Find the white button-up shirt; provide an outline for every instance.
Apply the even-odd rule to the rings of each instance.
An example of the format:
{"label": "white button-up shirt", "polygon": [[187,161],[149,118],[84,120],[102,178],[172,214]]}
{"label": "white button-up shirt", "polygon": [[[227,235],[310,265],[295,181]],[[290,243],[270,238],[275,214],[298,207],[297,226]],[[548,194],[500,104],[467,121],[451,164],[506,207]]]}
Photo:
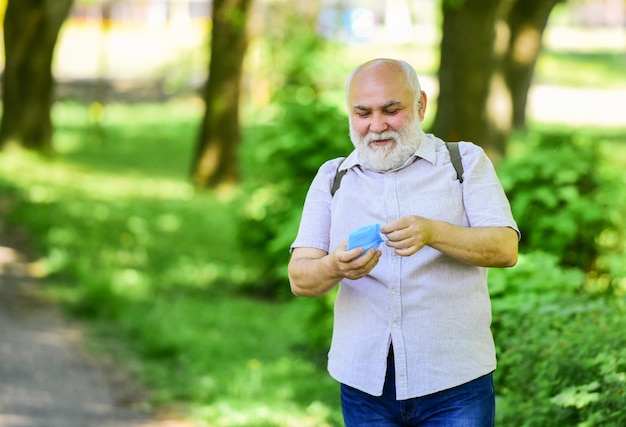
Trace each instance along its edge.
{"label": "white button-up shirt", "polygon": [[[460,385],[493,371],[496,366],[495,347],[490,329],[491,310],[487,286],[487,269],[462,263],[428,246],[409,257],[400,257],[382,243],[383,254],[378,264],[366,277],[356,280],[345,279],[340,284],[335,305],[333,337],[329,354],[328,369],[331,376],[340,382],[375,396],[382,395],[389,344],[393,343],[396,373],[396,393],[399,400],[421,396]],[[344,160],[336,158],[322,165],[312,183],[305,201],[299,232],[292,247],[310,247],[332,252],[356,229],[376,223],[385,224],[407,215],[417,215],[466,227],[511,227],[520,233],[510,211],[510,206],[491,163],[480,147],[470,143],[459,143],[464,171],[464,183],[459,182],[444,141],[429,134],[424,137],[414,156],[399,169],[383,173],[368,170],[360,164],[355,151]],[[342,169],[349,169],[334,197],[329,192],[339,164]]]}

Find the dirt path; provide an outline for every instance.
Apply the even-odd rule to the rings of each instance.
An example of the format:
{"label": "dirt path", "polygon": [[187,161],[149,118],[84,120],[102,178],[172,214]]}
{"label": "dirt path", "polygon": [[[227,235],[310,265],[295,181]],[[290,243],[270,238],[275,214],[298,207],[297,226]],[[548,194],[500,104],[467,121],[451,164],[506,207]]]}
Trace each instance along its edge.
{"label": "dirt path", "polygon": [[16,234],[10,234],[3,229],[0,216],[0,427],[191,427],[191,424],[176,420],[159,419],[136,409],[145,397],[145,393],[118,370],[89,354],[82,346],[82,332],[80,326],[65,318],[56,308],[42,299],[38,289],[39,283],[32,274],[35,264],[29,263],[24,251],[19,250],[20,240]]}

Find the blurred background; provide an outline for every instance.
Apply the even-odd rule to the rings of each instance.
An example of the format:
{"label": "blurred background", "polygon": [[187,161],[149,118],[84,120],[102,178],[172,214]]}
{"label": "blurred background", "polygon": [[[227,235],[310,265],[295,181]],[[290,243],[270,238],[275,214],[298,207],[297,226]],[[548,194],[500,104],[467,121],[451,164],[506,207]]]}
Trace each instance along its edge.
{"label": "blurred background", "polygon": [[0,223],[27,238],[37,259],[30,273],[41,278],[46,296],[86,325],[98,351],[123,363],[150,392],[149,408],[171,408],[200,426],[342,426],[338,387],[325,372],[334,294],[312,300],[291,297],[285,268],[309,183],[324,160],[350,153],[344,87],[346,76],[356,65],[377,56],[404,59],[416,68],[429,99],[424,128],[447,140],[468,140],[482,146],[494,162],[522,232],[520,262],[512,269],[490,271],[494,331],[499,362],[496,378],[499,426],[626,426],[626,174],[626,2],[622,0],[58,0],[0,0],[3,22],[0,145]]}

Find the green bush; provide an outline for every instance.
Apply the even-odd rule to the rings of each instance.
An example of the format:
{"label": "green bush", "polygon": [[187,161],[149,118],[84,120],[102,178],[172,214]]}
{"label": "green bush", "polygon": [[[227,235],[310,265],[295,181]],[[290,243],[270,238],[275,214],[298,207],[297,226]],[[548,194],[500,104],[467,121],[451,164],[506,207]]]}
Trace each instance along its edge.
{"label": "green bush", "polygon": [[586,274],[580,269],[559,267],[557,256],[539,251],[521,256],[518,265],[511,269],[494,269],[490,271],[490,291],[493,309],[493,326],[499,361],[495,376],[497,399],[497,425],[546,427],[553,426],[621,426],[626,424],[626,412],[623,401],[626,390],[626,337],[623,333],[626,323],[623,306],[602,298],[596,298],[582,289]]}
{"label": "green bush", "polygon": [[498,396],[497,425],[546,427],[555,426],[621,426],[626,424],[626,410],[622,407],[626,386],[626,338],[623,333],[626,323],[624,308],[617,300],[595,297],[584,289],[585,273],[577,268],[565,268],[559,265],[559,258],[555,255],[539,251],[520,256],[519,264],[511,269],[491,269],[490,274],[490,292],[493,310],[493,327],[499,362],[495,375],[496,391]]}
{"label": "green bush", "polygon": [[528,135],[527,142],[529,149],[524,156],[507,159],[499,165],[499,174],[511,202],[513,213],[522,232],[521,251],[526,252],[541,250],[557,255],[561,264],[565,266],[576,266],[587,270],[592,266],[598,254],[596,237],[609,226],[606,201],[602,196],[606,186],[600,171],[601,160],[598,145],[595,140],[567,134],[546,132]]}
{"label": "green bush", "polygon": [[289,292],[286,280],[290,245],[296,236],[305,196],[311,182],[322,163],[329,159],[348,154],[352,147],[348,137],[347,118],[336,108],[320,102],[304,103],[293,102],[282,106],[283,112],[274,124],[256,127],[247,132],[242,149],[242,159],[244,166],[243,197],[241,215],[239,220],[241,248],[249,263],[258,273],[251,282],[250,286],[254,291],[274,296],[285,295]]}
{"label": "green bush", "polygon": [[[283,297],[290,294],[287,279],[287,267],[290,245],[296,236],[306,192],[319,167],[329,159],[346,155],[353,149],[348,137],[347,117],[328,94],[331,88],[343,85],[344,71],[338,57],[337,47],[319,36],[312,25],[300,16],[285,11],[280,24],[272,27],[262,48],[268,59],[265,64],[268,84],[276,89],[272,94],[269,106],[256,113],[256,124],[246,128],[240,153],[242,184],[241,213],[238,219],[241,251],[246,257],[247,265],[258,272],[242,289],[273,297]],[[293,23],[285,27],[284,22]]]}
{"label": "green bush", "polygon": [[499,174],[511,201],[513,212],[522,232],[520,263],[514,269],[490,271],[490,291],[494,313],[493,322],[499,362],[495,377],[498,395],[498,424],[510,426],[625,426],[626,413],[622,408],[625,389],[626,355],[622,330],[626,326],[623,307],[613,299],[608,287],[590,286],[590,278],[597,277],[611,276],[616,282],[624,271],[614,266],[615,253],[624,253],[616,243],[623,223],[620,181],[608,171],[597,139],[554,132],[545,132],[527,137],[525,154],[507,159],[499,165]]}
{"label": "green bush", "polygon": [[500,329],[496,329],[496,341],[499,351],[499,366],[495,376],[498,398],[497,425],[550,427],[571,426],[609,426],[616,427],[626,425],[626,408],[623,403],[626,390],[626,337],[623,332],[626,324],[623,307],[602,299],[594,300],[584,295],[577,296],[565,295],[559,300],[526,313],[511,314],[507,317],[506,328],[500,321]]}
{"label": "green bush", "polygon": [[559,303],[564,296],[575,296],[582,292],[583,284],[585,280],[585,273],[577,268],[564,268],[558,265],[559,258],[555,255],[540,251],[536,251],[529,254],[521,254],[517,265],[510,269],[489,269],[489,289],[494,315],[494,324],[497,328],[501,318],[505,318],[510,315],[521,316],[536,312],[539,308]]}

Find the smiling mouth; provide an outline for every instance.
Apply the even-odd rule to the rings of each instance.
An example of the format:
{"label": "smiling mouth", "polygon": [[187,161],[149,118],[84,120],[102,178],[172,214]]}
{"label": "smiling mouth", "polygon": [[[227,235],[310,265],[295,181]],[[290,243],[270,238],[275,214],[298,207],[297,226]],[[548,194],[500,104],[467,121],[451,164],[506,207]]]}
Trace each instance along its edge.
{"label": "smiling mouth", "polygon": [[393,141],[393,139],[379,139],[377,140],[373,140],[369,143],[376,146],[382,146],[387,144]]}

